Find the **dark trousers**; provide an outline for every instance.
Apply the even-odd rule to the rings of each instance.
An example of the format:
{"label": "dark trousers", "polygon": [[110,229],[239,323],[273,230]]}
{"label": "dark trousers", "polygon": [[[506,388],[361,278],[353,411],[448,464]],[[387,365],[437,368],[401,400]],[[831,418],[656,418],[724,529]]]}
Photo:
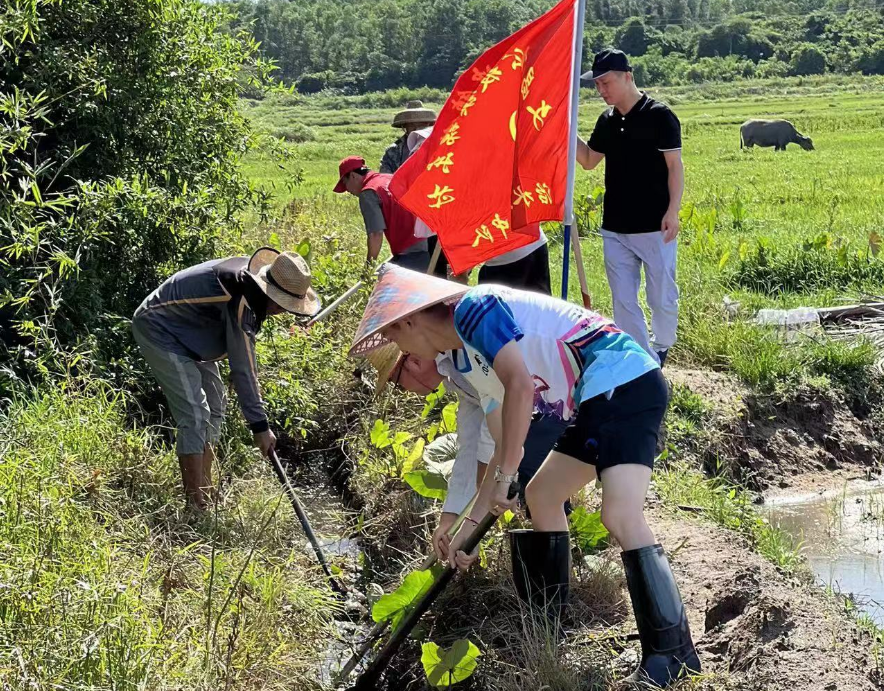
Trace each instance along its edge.
{"label": "dark trousers", "polygon": [[[524,452],[523,458],[518,470],[519,480],[521,487],[521,498],[524,504],[524,491],[528,483],[532,479],[567,427],[568,423],[554,416],[545,416],[535,415],[530,425],[523,448]],[[568,515],[571,509],[570,502],[566,502],[565,510]]]}
{"label": "dark trousers", "polygon": [[544,244],[533,252],[520,260],[508,264],[493,266],[484,265],[480,270],[478,276],[478,284],[492,283],[507,286],[512,288],[537,292],[552,295],[550,278],[548,244]]}

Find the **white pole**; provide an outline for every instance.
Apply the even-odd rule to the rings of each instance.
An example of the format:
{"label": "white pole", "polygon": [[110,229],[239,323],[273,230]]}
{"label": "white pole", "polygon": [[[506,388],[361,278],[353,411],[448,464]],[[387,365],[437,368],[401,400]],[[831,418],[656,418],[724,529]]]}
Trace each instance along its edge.
{"label": "white pole", "polygon": [[579,236],[574,217],[574,190],[575,182],[580,79],[583,49],[583,32],[585,20],[585,0],[577,0],[577,10],[575,14],[574,39],[574,59],[572,76],[567,185],[564,216],[565,230],[563,253],[563,273],[562,298],[567,299],[570,251],[573,243],[577,271],[580,282],[584,305],[590,307],[590,298],[579,243]]}

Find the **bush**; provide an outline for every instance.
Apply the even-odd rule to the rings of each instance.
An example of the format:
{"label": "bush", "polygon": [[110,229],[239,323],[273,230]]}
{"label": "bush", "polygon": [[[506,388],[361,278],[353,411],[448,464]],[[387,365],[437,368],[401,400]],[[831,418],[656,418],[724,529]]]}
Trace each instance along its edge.
{"label": "bush", "polygon": [[755,77],[760,79],[777,78],[782,78],[788,76],[790,72],[790,67],[789,63],[780,60],[774,57],[770,59],[759,62],[755,71]]}
{"label": "bush", "polygon": [[805,76],[823,74],[826,70],[826,58],[822,51],[816,46],[812,44],[802,44],[793,52],[791,60],[791,74],[798,76]]}
{"label": "bush", "polygon": [[884,74],[884,39],[865,49],[860,55],[856,63],[856,68],[866,75],[875,74]]}
{"label": "bush", "polygon": [[829,288],[840,290],[851,288],[858,289],[884,284],[884,260],[873,255],[869,247],[855,248],[845,239],[835,238],[825,232],[801,245],[774,246],[772,242],[762,238],[757,241],[754,248],[741,248],[741,259],[735,272],[730,279],[731,285],[747,288],[768,295],[774,296],[785,293],[800,293]]}
{"label": "bush", "polygon": [[296,81],[296,89],[299,93],[306,94],[311,94],[318,93],[324,90],[328,87],[330,80],[335,76],[331,70],[321,72],[304,74]]}
{"label": "bush", "polygon": [[315,141],[317,137],[315,130],[312,128],[299,122],[295,122],[286,125],[273,128],[271,132],[273,136],[278,137],[290,142],[300,143],[310,141]]}
{"label": "bush", "polygon": [[[24,375],[44,374],[57,365],[53,344],[72,349],[131,315],[142,298],[174,270],[212,256],[219,233],[237,225],[237,214],[254,196],[238,169],[239,156],[253,144],[246,123],[236,110],[240,81],[263,82],[270,66],[257,58],[257,46],[247,34],[225,32],[226,11],[191,0],[66,0],[15,1],[17,12],[0,16],[0,85],[0,221],[0,324],[0,368]],[[112,338],[89,344],[92,359],[105,363],[123,354],[129,339]]]}

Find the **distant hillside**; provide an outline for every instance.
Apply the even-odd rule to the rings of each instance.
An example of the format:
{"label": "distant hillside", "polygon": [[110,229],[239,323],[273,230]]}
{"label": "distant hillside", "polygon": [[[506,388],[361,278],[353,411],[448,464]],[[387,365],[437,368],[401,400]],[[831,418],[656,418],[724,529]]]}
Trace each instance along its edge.
{"label": "distant hillside", "polygon": [[[774,5],[764,0],[588,0],[585,44],[587,55],[605,46],[616,45],[635,59],[637,78],[642,85],[669,85],[759,77],[837,73],[884,74],[884,0],[785,0]],[[280,78],[307,94],[330,88],[345,93],[359,93],[403,86],[449,88],[458,74],[483,50],[554,5],[553,0],[352,0],[261,0],[254,2],[240,0],[229,4],[237,11],[237,25],[248,25],[267,56],[278,62]]]}

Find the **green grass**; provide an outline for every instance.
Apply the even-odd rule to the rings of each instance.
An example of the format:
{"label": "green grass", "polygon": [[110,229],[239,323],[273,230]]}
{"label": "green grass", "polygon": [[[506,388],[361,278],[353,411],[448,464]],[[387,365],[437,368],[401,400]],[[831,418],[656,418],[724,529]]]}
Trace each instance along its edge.
{"label": "green grass", "polygon": [[[334,609],[332,598],[308,558],[290,538],[295,529],[287,503],[260,463],[244,475],[229,478],[222,508],[199,521],[182,516],[177,463],[152,430],[132,427],[124,398],[103,385],[68,385],[13,405],[0,420],[0,641],[0,680],[5,688],[127,689],[164,688],[217,689],[249,682],[265,688],[291,688],[290,680],[313,672],[316,640]],[[232,457],[244,451],[227,446],[221,454],[229,473]]]}
{"label": "green grass", "polygon": [[654,476],[654,486],[661,499],[669,506],[686,506],[699,511],[702,516],[726,528],[742,534],[749,539],[757,551],[787,574],[804,568],[804,560],[800,553],[800,546],[785,532],[773,526],[755,508],[749,495],[739,487],[731,485],[721,478],[708,478],[693,469],[681,464],[672,464],[664,469],[658,469]]}
{"label": "green grass", "polygon": [[[676,363],[730,370],[754,386],[769,390],[810,382],[816,386],[840,385],[842,376],[870,366],[876,355],[866,344],[835,344],[824,338],[802,339],[785,347],[774,335],[748,322],[760,307],[826,306],[884,290],[884,261],[869,251],[869,239],[884,223],[884,170],[879,163],[884,157],[884,93],[881,79],[854,77],[760,81],[666,89],[657,96],[672,100],[683,125],[686,188],[678,272],[682,294],[679,344],[671,355]],[[372,97],[290,97],[244,102],[243,108],[260,128],[276,132],[309,128],[317,137],[312,141],[289,145],[303,177],[298,187],[287,188],[284,174],[267,154],[256,153],[247,162],[250,177],[276,191],[278,205],[292,204],[305,213],[330,218],[329,234],[347,234],[358,254],[362,226],[356,202],[351,196],[332,194],[340,158],[359,153],[374,167],[397,132],[388,125],[398,105],[388,94]],[[585,264],[595,308],[610,314],[611,302],[603,265],[599,214],[581,201],[603,185],[603,170],[589,172],[578,171],[576,187]],[[739,149],[739,124],[749,117],[786,117],[813,138],[817,149],[809,153],[792,146],[785,152]],[[582,90],[580,134],[587,137],[603,105],[592,91]],[[560,233],[550,224],[553,285],[561,282]],[[740,320],[727,322],[721,306],[726,295],[741,304]],[[577,278],[572,270],[568,294],[573,301],[579,298]],[[440,107],[428,92],[428,105]]]}

